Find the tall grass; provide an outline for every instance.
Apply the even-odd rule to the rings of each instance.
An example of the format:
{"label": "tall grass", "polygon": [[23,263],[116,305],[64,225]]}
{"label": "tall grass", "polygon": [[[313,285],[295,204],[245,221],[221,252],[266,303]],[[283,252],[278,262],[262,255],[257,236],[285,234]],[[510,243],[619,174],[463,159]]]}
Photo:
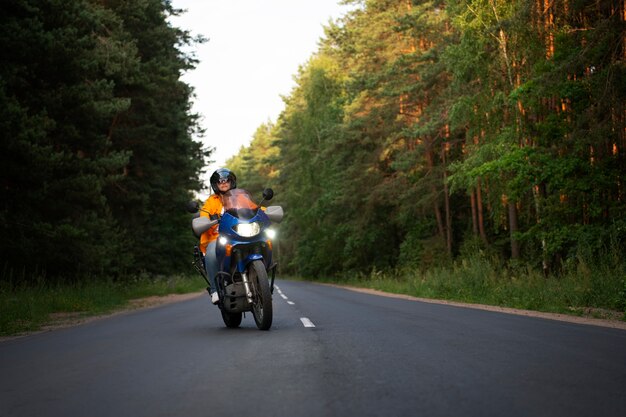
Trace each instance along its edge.
{"label": "tall grass", "polygon": [[123,307],[132,299],[156,295],[160,296],[175,293],[186,293],[200,291],[204,286],[204,281],[196,277],[177,276],[153,278],[142,276],[121,282],[98,279],[69,284],[49,284],[42,280],[32,284],[15,284],[0,283],[0,335],[12,335],[39,329],[50,321],[55,314],[67,313],[80,317],[107,313]]}
{"label": "tall grass", "polygon": [[554,312],[578,315],[587,314],[598,317],[619,317],[626,321],[626,260],[616,251],[610,251],[596,258],[580,254],[569,263],[562,265],[558,275],[548,275],[527,265],[506,263],[477,251],[447,265],[431,268],[422,272],[414,270],[387,272],[373,271],[367,275],[357,275],[344,279],[338,279],[341,283],[427,298],[440,299],[549,312]]}
{"label": "tall grass", "polygon": [[[322,280],[427,298],[441,299],[559,313],[604,316],[609,312],[622,312],[622,319],[626,321],[626,260],[618,250],[612,249],[597,257],[584,252],[562,265],[558,275],[545,276],[543,272],[523,264],[502,263],[496,256],[490,256],[478,250],[466,252],[461,259],[436,267],[432,266],[426,271],[410,270],[387,272],[373,270],[370,274]],[[50,284],[42,280],[34,284],[11,284],[6,281],[0,282],[0,335],[11,335],[39,329],[57,313],[66,313],[83,316],[107,313],[123,307],[132,299],[150,296],[200,291],[206,283],[198,277],[177,276],[154,278],[141,276],[121,282],[100,279],[70,284]]]}

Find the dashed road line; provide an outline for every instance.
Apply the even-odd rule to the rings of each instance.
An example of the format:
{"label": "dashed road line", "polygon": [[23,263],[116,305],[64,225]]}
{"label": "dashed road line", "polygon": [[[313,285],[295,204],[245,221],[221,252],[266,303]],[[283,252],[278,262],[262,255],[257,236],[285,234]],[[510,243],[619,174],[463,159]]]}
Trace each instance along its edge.
{"label": "dashed road line", "polygon": [[[288,298],[282,291],[278,286],[275,286],[276,289],[279,294],[284,300],[288,300]],[[293,305],[294,303],[288,301],[288,303]]]}
{"label": "dashed road line", "polygon": [[[300,319],[302,323],[305,328],[314,328],[316,327],[311,320],[305,317],[300,318]],[[295,305],[295,303],[291,301],[289,301],[287,296],[285,296],[281,289],[277,286],[275,284],[275,288],[280,296],[290,305]]]}
{"label": "dashed road line", "polygon": [[315,326],[311,321],[311,320],[305,317],[300,318],[300,319],[305,328],[314,328]]}

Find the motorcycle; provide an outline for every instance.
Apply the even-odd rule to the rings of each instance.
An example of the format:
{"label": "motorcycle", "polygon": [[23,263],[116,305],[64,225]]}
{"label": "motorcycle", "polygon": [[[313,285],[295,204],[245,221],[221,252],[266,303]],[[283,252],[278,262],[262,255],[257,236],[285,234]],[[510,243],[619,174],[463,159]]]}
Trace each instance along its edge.
{"label": "motorcycle", "polygon": [[[283,209],[279,206],[269,206],[262,209],[261,204],[272,199],[274,194],[272,188],[264,189],[262,202],[257,205],[250,194],[246,190],[235,188],[223,194],[222,199],[224,210],[220,218],[213,219],[199,215],[200,208],[198,202],[190,202],[188,210],[196,215],[192,220],[192,231],[198,238],[213,226],[218,223],[218,238],[216,246],[216,254],[219,266],[216,281],[217,290],[219,297],[218,305],[225,325],[230,328],[240,327],[243,313],[251,311],[258,329],[269,330],[273,319],[272,297],[277,264],[272,256],[275,231],[270,227],[272,223],[281,223],[283,216]],[[205,267],[203,255],[196,244],[194,251],[194,266],[209,285],[207,291],[211,292],[210,283]]]}

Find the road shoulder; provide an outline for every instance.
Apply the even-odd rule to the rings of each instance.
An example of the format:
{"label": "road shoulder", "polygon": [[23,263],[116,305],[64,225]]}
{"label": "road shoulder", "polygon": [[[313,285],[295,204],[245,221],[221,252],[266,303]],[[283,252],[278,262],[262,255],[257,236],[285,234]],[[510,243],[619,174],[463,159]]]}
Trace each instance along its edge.
{"label": "road shoulder", "polygon": [[134,311],[147,309],[200,297],[207,293],[204,291],[184,294],[171,294],[163,296],[153,296],[130,300],[124,307],[108,313],[95,315],[87,315],[84,313],[55,313],[50,316],[50,321],[41,328],[41,329],[9,336],[0,336],[0,343],[5,341],[23,337],[35,334],[47,332],[88,323],[119,315],[126,314]]}
{"label": "road shoulder", "polygon": [[394,294],[376,290],[342,285],[330,284],[322,284],[347,289],[353,291],[394,298],[417,301],[428,303],[448,305],[503,313],[554,320],[579,324],[598,326],[626,330],[626,322],[619,320],[602,319],[590,317],[585,317],[573,316],[565,314],[539,312],[530,310],[525,310],[513,308],[475,304],[451,301],[422,298],[401,294]]}

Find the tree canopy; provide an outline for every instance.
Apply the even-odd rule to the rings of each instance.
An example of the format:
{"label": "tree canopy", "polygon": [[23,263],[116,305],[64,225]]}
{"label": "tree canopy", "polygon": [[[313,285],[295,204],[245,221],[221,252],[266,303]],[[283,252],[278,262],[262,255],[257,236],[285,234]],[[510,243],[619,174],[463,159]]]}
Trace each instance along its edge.
{"label": "tree canopy", "polygon": [[[297,75],[297,85],[285,100],[286,107],[274,126],[265,126],[263,152],[255,142],[233,159],[254,167],[258,182],[269,181],[267,170],[269,165],[287,214],[282,230],[283,262],[290,271],[311,276],[372,269],[429,268],[479,246],[502,259],[511,259],[544,269],[548,274],[584,252],[599,254],[611,244],[626,250],[626,206],[624,194],[626,138],[625,75],[626,41],[624,1],[611,0],[597,2],[472,0],[468,1],[368,0],[347,2],[357,7],[343,18],[328,25],[317,52]],[[271,147],[271,163],[264,159]]]}
{"label": "tree canopy", "polygon": [[153,0],[71,0],[6,0],[0,6],[0,85],[2,182],[0,216],[3,280],[45,276],[49,279],[81,279],[94,275],[119,276],[123,273],[165,273],[182,269],[191,244],[187,218],[182,208],[194,189],[200,189],[199,174],[209,153],[191,136],[198,132],[197,117],[190,112],[191,87],[180,81],[181,73],[194,67],[195,59],[181,52],[182,46],[201,40],[168,24],[167,17],[176,13],[169,1]]}
{"label": "tree canopy", "polygon": [[[273,187],[287,214],[281,228],[281,260],[284,271],[312,276],[377,270],[428,269],[475,250],[551,273],[585,255],[600,256],[609,246],[626,251],[625,157],[626,147],[626,4],[621,0],[582,1],[462,0],[343,0],[355,7],[344,17],[328,24],[317,51],[300,69],[279,119],[259,126],[250,145],[227,163],[239,176],[239,185],[259,194],[265,186]],[[48,279],[82,279],[93,275],[128,276],[144,271],[155,274],[177,271],[186,266],[193,241],[183,205],[201,185],[198,178],[210,153],[192,138],[202,132],[189,106],[194,92],[179,77],[196,64],[195,58],[180,51],[201,39],[168,24],[167,17],[178,13],[167,0],[6,0],[0,6],[0,70],[1,192],[0,222],[3,281],[44,275]]]}

